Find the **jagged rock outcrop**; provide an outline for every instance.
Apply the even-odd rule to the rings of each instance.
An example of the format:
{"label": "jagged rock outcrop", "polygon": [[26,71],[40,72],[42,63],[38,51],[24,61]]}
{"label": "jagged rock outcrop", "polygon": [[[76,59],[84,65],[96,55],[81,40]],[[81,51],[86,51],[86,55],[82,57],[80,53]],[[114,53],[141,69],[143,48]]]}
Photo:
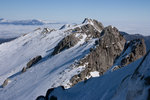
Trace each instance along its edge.
{"label": "jagged rock outcrop", "polygon": [[91,51],[86,57],[80,60],[79,65],[84,65],[85,63],[89,63],[86,66],[85,70],[84,70],[79,74],[72,77],[70,81],[72,84],[73,85],[81,81],[86,79],[86,77],[90,77],[90,72],[97,71],[98,71],[100,75],[101,75],[109,69],[114,63],[115,58],[120,55],[120,54],[124,48],[125,43],[126,41],[116,28],[111,26],[107,26],[109,27],[104,28],[100,35],[101,35],[100,39],[97,41],[96,42],[96,48],[92,50]]}
{"label": "jagged rock outcrop", "polygon": [[[144,41],[144,39],[137,39],[133,40],[128,43],[126,43],[125,48],[123,52],[124,55],[125,56],[127,56],[121,60],[121,66],[123,66],[127,65],[136,60],[140,58],[146,54],[146,47]],[[128,54],[124,54],[124,53],[127,49],[128,48],[132,49],[131,50],[131,52],[127,55]]]}
{"label": "jagged rock outcrop", "polygon": [[95,20],[89,19],[86,18],[83,22],[83,24],[86,23],[86,24],[80,27],[75,28],[73,31],[73,32],[80,33],[84,33],[90,38],[99,38],[100,37],[100,33],[104,28],[103,24]]}
{"label": "jagged rock outcrop", "polygon": [[58,54],[59,53],[65,49],[67,49],[74,46],[74,45],[78,43],[79,39],[73,34],[71,34],[61,40],[56,47],[55,47],[53,52],[52,55]]}
{"label": "jagged rock outcrop", "polygon": [[31,67],[42,59],[42,56],[38,55],[40,56],[37,56],[29,61],[27,64],[26,70],[27,69]]}
{"label": "jagged rock outcrop", "polygon": [[2,86],[3,88],[7,85],[10,80],[8,77],[3,83]]}
{"label": "jagged rock outcrop", "polygon": [[84,23],[92,24],[97,30],[101,31],[104,27],[102,23],[97,21],[98,20],[85,18],[85,20],[81,23],[85,24]]}
{"label": "jagged rock outcrop", "polygon": [[23,73],[27,71],[27,69],[31,68],[34,64],[38,63],[42,58],[42,57],[43,56],[39,55],[35,57],[29,61],[26,65],[26,67],[23,67],[21,71],[21,73]]}
{"label": "jagged rock outcrop", "polygon": [[135,40],[128,41],[125,45],[125,47],[123,51],[120,56],[116,58],[115,63],[115,65],[113,69],[112,68],[113,71],[117,69],[125,66],[144,56],[146,53],[146,46],[144,40],[145,39],[133,39]]}

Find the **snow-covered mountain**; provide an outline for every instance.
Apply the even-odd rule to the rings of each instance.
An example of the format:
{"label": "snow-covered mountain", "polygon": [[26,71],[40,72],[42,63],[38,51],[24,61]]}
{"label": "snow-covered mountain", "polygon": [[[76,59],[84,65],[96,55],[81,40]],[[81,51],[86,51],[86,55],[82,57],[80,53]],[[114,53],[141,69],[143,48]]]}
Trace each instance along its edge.
{"label": "snow-covered mountain", "polygon": [[0,19],[0,24],[5,25],[38,25],[51,24],[60,24],[57,22],[53,23],[55,22],[52,23],[47,21],[38,20],[36,19],[28,20],[8,20],[1,18]]}
{"label": "snow-covered mountain", "polygon": [[34,20],[22,20],[10,21],[11,20],[0,19],[0,24],[7,24],[20,25],[42,25],[46,23],[43,22],[38,20],[32,19]]}
{"label": "snow-covered mountain", "polygon": [[[0,85],[1,83],[0,92],[0,100],[35,100],[37,97],[37,100],[75,100],[105,100],[116,99],[120,100],[121,96],[126,90],[122,89],[125,85],[121,85],[122,80],[127,80],[122,84],[127,84],[131,78],[140,63],[142,61],[145,63],[149,60],[143,61],[143,57],[149,49],[149,43],[150,38],[141,36],[140,39],[135,38],[129,39],[130,34],[124,34],[114,27],[110,26],[104,27],[103,24],[95,20],[86,18],[81,24],[75,25],[63,25],[60,29],[44,28],[38,28],[33,31],[18,38],[14,40],[0,45]],[[125,79],[128,75],[130,78]],[[149,57],[149,53],[148,55],[145,58]],[[130,90],[128,94],[130,96]]]}

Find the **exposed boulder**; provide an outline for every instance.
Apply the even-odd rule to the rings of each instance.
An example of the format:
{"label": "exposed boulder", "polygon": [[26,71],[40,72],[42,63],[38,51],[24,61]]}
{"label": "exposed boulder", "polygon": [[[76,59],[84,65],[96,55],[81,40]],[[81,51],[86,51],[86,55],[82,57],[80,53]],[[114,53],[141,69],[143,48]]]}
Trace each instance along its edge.
{"label": "exposed boulder", "polygon": [[103,75],[114,63],[115,58],[120,55],[120,54],[124,48],[124,46],[126,41],[116,28],[111,26],[109,26],[105,28],[104,29],[101,33],[101,37],[100,38],[97,42],[96,48],[92,50],[91,51],[86,57],[80,60],[80,62],[79,66],[82,65],[86,63],[88,63],[88,64],[84,70],[79,74],[72,77],[70,81],[72,84],[73,85],[81,81],[87,79],[85,78],[90,76],[90,72],[97,71],[98,71],[100,75]]}
{"label": "exposed boulder", "polygon": [[3,82],[2,86],[3,88],[9,83],[10,79],[8,78]]}
{"label": "exposed boulder", "polygon": [[68,48],[72,47],[78,43],[79,39],[79,38],[76,37],[75,34],[71,34],[62,39],[54,49],[53,53],[51,54],[53,55],[57,54],[64,50],[64,49],[68,49]]}
{"label": "exposed boulder", "polygon": [[37,56],[29,61],[27,64],[26,70],[27,69],[31,67],[42,59],[42,56],[40,55],[38,56]]}
{"label": "exposed boulder", "polygon": [[22,72],[21,70],[22,73],[26,72],[26,67],[23,67]]}

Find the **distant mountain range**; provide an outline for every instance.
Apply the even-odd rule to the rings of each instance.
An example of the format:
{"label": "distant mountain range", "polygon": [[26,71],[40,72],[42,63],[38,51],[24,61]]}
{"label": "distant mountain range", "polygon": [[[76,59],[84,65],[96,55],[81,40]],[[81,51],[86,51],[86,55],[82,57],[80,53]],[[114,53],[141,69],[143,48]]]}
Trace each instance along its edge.
{"label": "distant mountain range", "polygon": [[57,22],[55,22],[51,23],[53,22],[48,22],[40,20],[35,19],[27,20],[7,20],[3,18],[0,18],[0,24],[7,25],[38,25],[51,24],[61,24]]}

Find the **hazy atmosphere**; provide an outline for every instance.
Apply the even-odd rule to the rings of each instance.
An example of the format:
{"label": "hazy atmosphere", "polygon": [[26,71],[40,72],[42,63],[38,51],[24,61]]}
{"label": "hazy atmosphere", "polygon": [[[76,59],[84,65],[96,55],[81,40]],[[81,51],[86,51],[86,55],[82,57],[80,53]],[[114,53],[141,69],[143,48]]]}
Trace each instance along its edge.
{"label": "hazy atmosphere", "polygon": [[103,21],[119,21],[146,22],[150,22],[150,12],[149,14],[150,8],[150,1],[148,0],[1,0],[0,7],[1,17],[9,19],[38,19],[47,20],[66,21],[72,21],[74,22],[83,20],[86,17],[97,19]]}
{"label": "hazy atmosphere", "polygon": [[[113,25],[118,26],[119,29],[136,34],[137,33],[142,32],[142,34],[144,34],[148,35],[148,31],[150,31],[150,12],[149,14],[150,8],[150,1],[148,0],[93,0],[44,0],[1,0],[0,6],[0,10],[1,14],[0,17],[3,18],[11,20],[15,20],[34,19],[45,20],[53,22],[60,22],[75,23],[79,23],[85,18],[90,18],[98,20],[102,22],[106,25],[110,25],[109,24]],[[126,26],[128,29],[124,28],[122,28]],[[137,29],[140,31],[135,31]]]}

